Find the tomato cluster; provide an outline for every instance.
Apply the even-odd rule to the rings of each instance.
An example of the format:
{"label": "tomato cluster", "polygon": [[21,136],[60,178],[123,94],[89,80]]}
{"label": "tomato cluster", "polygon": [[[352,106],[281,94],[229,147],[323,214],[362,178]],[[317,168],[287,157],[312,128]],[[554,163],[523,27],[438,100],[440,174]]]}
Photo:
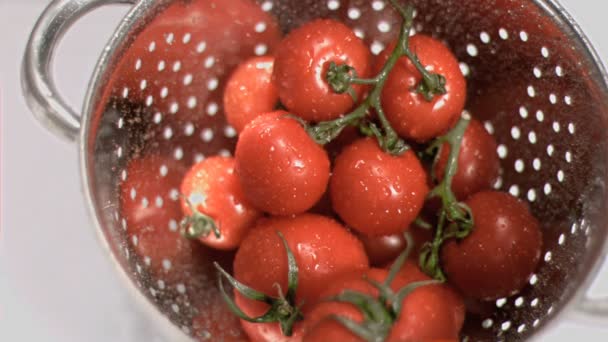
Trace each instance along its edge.
{"label": "tomato cluster", "polygon": [[[191,239],[213,249],[236,250],[231,272],[218,264],[220,292],[229,310],[239,317],[242,329],[251,341],[457,341],[465,319],[464,299],[493,300],[520,292],[537,266],[543,242],[539,224],[524,203],[507,194],[491,190],[500,170],[494,139],[475,118],[462,118],[467,88],[456,58],[440,40],[420,34],[409,37],[414,9],[390,2],[403,19],[399,38],[375,58],[350,28],[335,20],[315,20],[291,31],[277,44],[276,53],[243,61],[232,73],[224,89],[224,115],[239,134],[234,157],[211,156],[180,172],[174,170],[159,181],[139,182],[163,167],[156,157],[133,159],[128,167],[129,178],[122,184],[121,209],[129,228],[127,233],[140,240],[136,251],[142,255],[164,254],[158,259],[171,261],[176,267],[193,264]],[[141,196],[164,194],[179,185],[179,198],[157,208],[132,201],[134,190]],[[181,235],[169,234],[156,223],[179,216]],[[232,297],[223,289],[226,279],[235,290]],[[166,272],[161,265],[153,265],[153,272]]]}

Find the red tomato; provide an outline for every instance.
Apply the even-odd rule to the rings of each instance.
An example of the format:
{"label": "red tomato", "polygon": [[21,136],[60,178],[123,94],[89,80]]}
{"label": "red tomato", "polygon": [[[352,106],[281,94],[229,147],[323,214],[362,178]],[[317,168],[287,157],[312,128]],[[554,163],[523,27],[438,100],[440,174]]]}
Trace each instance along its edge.
{"label": "red tomato", "polygon": [[149,156],[130,161],[126,168],[127,176],[120,186],[120,205],[121,215],[125,220],[127,233],[134,249],[152,275],[156,276],[166,282],[173,282],[182,281],[186,276],[198,263],[200,251],[197,245],[179,235],[178,226],[181,215],[180,204],[176,195],[180,181],[185,170],[180,165],[156,156]]}
{"label": "red tomato", "polygon": [[[422,76],[407,57],[401,57],[387,78],[382,94],[382,105],[387,118],[393,127],[402,137],[422,142],[445,133],[458,119],[464,107],[466,98],[466,82],[459,67],[458,61],[448,48],[439,41],[433,38],[419,34],[410,38],[410,50],[417,55],[423,65],[432,72],[442,74],[446,80],[445,88],[447,92],[442,95],[435,95],[430,103],[420,94],[415,89],[421,80]],[[396,43],[392,43],[378,58],[376,66],[378,70],[385,64],[394,48]]]}
{"label": "red tomato", "polygon": [[422,207],[425,197],[429,191],[426,181],[426,173],[414,153],[410,150],[399,156],[389,155],[382,150],[375,139],[365,138],[357,141],[343,150],[336,160],[330,185],[330,193],[334,210],[349,226],[362,233],[371,236],[387,235],[403,232],[416,218]]}
{"label": "red tomato", "polygon": [[[287,254],[277,232],[282,233],[295,257],[299,270],[298,287],[296,293],[297,303],[314,303],[323,289],[335,278],[343,274],[368,268],[368,261],[362,246],[358,240],[338,223],[326,217],[309,214],[304,214],[290,218],[261,219],[256,227],[251,230],[242,242],[234,261],[234,275],[237,280],[262,292],[274,296],[278,296],[277,283],[285,294],[287,290]],[[277,323],[266,324],[242,322],[243,327],[252,341],[277,341],[281,340],[297,341],[297,336],[301,331],[301,324],[296,324],[294,334],[290,339],[284,339]],[[253,317],[263,314],[268,308],[267,304],[247,299],[235,292],[236,302],[245,313]]]}
{"label": "red tomato", "polygon": [[[310,311],[306,313],[306,333],[303,340],[305,342],[323,342],[327,341],[364,342],[344,326],[328,316],[333,315],[341,316],[352,319],[356,322],[361,322],[363,317],[359,309],[351,304],[328,301],[321,301],[312,307]],[[378,290],[364,279],[367,278],[379,282],[383,282],[388,274],[388,270],[374,268],[363,271],[357,271],[346,274],[336,278],[332,281],[322,293],[321,298],[326,298],[338,295],[345,290],[349,290],[370,295],[374,297],[378,296]],[[397,277],[390,286],[395,292],[404,284],[404,280]]]}
{"label": "red tomato", "polygon": [[289,215],[305,212],[316,204],[325,192],[329,178],[330,169],[328,156],[324,149],[313,141],[299,122],[286,116],[286,112],[279,111],[265,114],[255,119],[242,131],[237,144],[235,156],[236,162],[235,170],[241,182],[246,197],[256,208],[275,215]]}
{"label": "red tomato", "polygon": [[217,238],[211,230],[207,236],[201,236],[200,241],[213,248],[228,250],[238,247],[246,232],[255,221],[262,214],[251,206],[245,198],[239,181],[234,171],[235,159],[227,157],[211,157],[196,164],[188,171],[181,183],[181,207],[184,215],[192,217],[193,213],[191,207],[195,208],[200,213],[207,216],[213,220],[220,231],[221,237]]}
{"label": "red tomato", "polygon": [[[424,288],[430,287],[434,288],[434,293],[438,296],[442,296],[446,306],[452,311],[453,323],[453,327],[455,331],[459,331],[463,328],[466,313],[465,304],[463,298],[453,289],[446,284],[442,284],[438,285],[430,285],[423,288],[416,289],[415,291],[429,291]],[[432,279],[421,271],[416,261],[408,260],[399,272],[399,276],[408,284],[415,282],[431,280]]]}
{"label": "red tomato", "polygon": [[470,235],[461,241],[450,240],[442,247],[441,256],[443,268],[449,281],[465,295],[476,299],[493,300],[515,294],[523,288],[538,265],[542,248],[542,234],[537,220],[529,211],[525,204],[509,194],[494,191],[478,192],[465,202],[473,212],[474,226]]}
{"label": "red tomato", "polygon": [[402,310],[398,319],[394,324],[390,334],[387,340],[388,342],[415,341],[426,341],[436,339],[449,339],[458,338],[459,332],[454,326],[454,309],[451,302],[447,301],[443,291],[434,286],[422,286],[404,298],[402,305]]}
{"label": "red tomato", "polygon": [[269,56],[251,58],[239,65],[230,77],[224,91],[224,95],[223,99],[225,115],[227,120],[238,132],[242,131],[246,124],[253,120],[258,115],[272,111],[278,103],[278,91],[272,80],[272,75],[274,58]]}
{"label": "red tomato", "polygon": [[306,316],[307,324],[311,324],[303,338],[302,342],[327,342],[331,341],[350,342],[364,342],[364,340],[355,335],[341,324],[330,316],[335,315],[350,319],[359,323],[363,321],[363,316],[360,310],[352,304],[328,301],[317,304]]}
{"label": "red tomato", "polygon": [[[452,180],[452,190],[459,200],[464,200],[471,195],[480,191],[492,189],[494,183],[499,175],[500,167],[500,162],[497,153],[497,145],[495,140],[485,129],[479,121],[473,119],[470,122],[464,134],[458,158],[458,169]],[[435,165],[435,174],[438,179],[443,179],[450,148],[449,144],[445,143],[442,147],[437,163]]]}
{"label": "red tomato", "polygon": [[[326,77],[330,61],[340,65],[345,63],[354,68],[359,77],[367,77],[370,71],[370,52],[366,46],[353,32],[350,28],[341,23],[334,20],[314,20],[290,32],[277,48],[274,72],[273,76],[278,89],[281,102],[291,111],[306,120],[315,122],[332,120],[347,112],[354,104],[353,98],[348,93],[336,94],[327,81]],[[353,88],[359,98],[365,87],[356,84]]]}
{"label": "red tomato", "polygon": [[[402,232],[397,234],[374,236],[368,236],[364,234],[357,234],[362,242],[372,266],[383,267],[388,265],[404,251],[407,244]],[[424,243],[432,241],[433,233],[430,229],[425,229],[420,227],[413,223],[408,230],[411,233],[414,244],[410,257],[412,259],[417,260],[420,250]]]}
{"label": "red tomato", "polygon": [[399,256],[401,252],[403,252],[407,245],[407,243],[402,233],[396,233],[398,234],[375,236],[367,236],[363,234],[358,235],[363,244],[371,264],[375,266],[383,266],[390,262]]}
{"label": "red tomato", "polygon": [[[457,338],[458,332],[454,325],[454,310],[452,302],[447,301],[439,286],[424,286],[415,290],[402,301],[402,310],[397,319],[393,324],[387,340],[391,342],[416,341],[427,341],[438,338]],[[322,302],[311,309],[307,316],[307,332],[304,338],[305,342],[324,341],[363,341],[340,324],[333,324],[334,320],[326,317],[331,314],[346,316],[356,321],[362,321],[361,314],[355,311],[355,307],[349,304],[330,304]],[[323,294],[324,297],[336,295],[347,289],[373,296],[378,296],[378,290],[367,282],[361,273],[354,273],[334,281]],[[371,269],[364,275],[368,278],[381,282],[387,278],[388,271],[381,269]],[[390,286],[395,292],[410,283],[410,279],[398,275]],[[335,336],[341,339],[330,339]],[[464,305],[462,311],[464,315]]]}

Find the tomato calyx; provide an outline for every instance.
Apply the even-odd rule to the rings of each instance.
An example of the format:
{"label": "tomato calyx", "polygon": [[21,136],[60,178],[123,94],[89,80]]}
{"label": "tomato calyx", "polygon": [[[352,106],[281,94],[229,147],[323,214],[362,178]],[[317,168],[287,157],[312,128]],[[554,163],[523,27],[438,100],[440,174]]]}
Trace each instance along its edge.
{"label": "tomato calyx", "polygon": [[445,174],[443,178],[435,188],[429,193],[428,198],[440,198],[441,202],[441,207],[433,241],[425,244],[422,248],[419,261],[421,269],[428,275],[440,281],[445,281],[446,278],[440,266],[439,257],[439,252],[443,244],[446,240],[454,238],[459,239],[463,239],[469,235],[473,227],[474,222],[471,210],[466,204],[458,201],[452,190],[452,180],[457,171],[458,165],[458,159],[463,138],[470,119],[461,118],[456,125],[446,134],[436,139],[429,147],[425,153],[430,154],[435,154],[434,164],[438,162],[442,146],[446,143],[450,145],[450,150],[446,165]]}
{"label": "tomato calyx", "polygon": [[352,98],[354,102],[357,102],[357,96],[355,91],[352,86],[353,83],[359,83],[353,80],[357,79],[356,69],[351,66],[347,64],[341,64],[339,65],[332,61],[328,64],[328,70],[326,76],[326,80],[333,91],[338,94],[348,93]]}
{"label": "tomato calyx", "polygon": [[402,267],[413,249],[413,239],[409,233],[404,234],[407,243],[406,248],[393,263],[389,269],[389,273],[384,281],[380,282],[370,279],[365,279],[367,282],[378,290],[378,296],[373,296],[355,291],[347,290],[329,299],[338,302],[348,303],[353,305],[359,309],[363,315],[363,321],[360,323],[356,322],[349,318],[338,315],[329,316],[338,322],[359,337],[369,342],[382,342],[387,338],[394,323],[401,315],[403,299],[419,287],[430,285],[439,284],[440,282],[436,280],[414,282],[405,286],[397,291],[393,291],[390,285],[396,277]]}
{"label": "tomato calyx", "polygon": [[[303,319],[301,309],[302,303],[295,305],[296,299],[296,292],[298,285],[298,267],[295,258],[282,233],[277,232],[287,252],[288,266],[288,287],[287,291],[284,295],[282,290],[278,284],[275,284],[279,295],[275,297],[267,295],[252,288],[238,281],[227,272],[216,262],[213,263],[220,275],[218,278],[218,286],[223,299],[227,304],[229,309],[239,318],[252,323],[279,323],[283,335],[288,336],[292,336],[295,323]],[[268,304],[271,307],[263,315],[256,317],[251,317],[244,313],[225,290],[223,284],[223,278],[224,276],[234,289],[246,298]]]}
{"label": "tomato calyx", "polygon": [[183,218],[180,223],[181,233],[185,238],[194,240],[207,237],[212,231],[216,238],[221,238],[221,232],[219,228],[211,217],[202,213],[194,206],[192,204],[188,198],[184,198],[192,213],[192,214]]}
{"label": "tomato calyx", "polygon": [[[445,85],[446,81],[444,76],[427,71],[418,58],[409,48],[409,34],[413,25],[414,11],[414,6],[401,7],[395,0],[391,0],[392,7],[403,17],[397,44],[380,72],[373,78],[366,79],[358,78],[354,68],[345,63],[339,64],[333,62],[329,63],[326,75],[326,80],[334,92],[339,94],[348,93],[357,101],[352,85],[371,85],[372,89],[366,99],[356,108],[352,112],[332,121],[321,122],[313,126],[306,126],[307,130],[312,139],[319,144],[327,144],[337,137],[347,125],[358,126],[364,134],[376,137],[381,148],[386,152],[393,155],[400,155],[406,152],[410,147],[398,135],[387,119],[381,104],[381,94],[390,73],[400,58],[405,56],[410,59],[422,76],[421,82],[417,85],[416,90],[428,101],[432,101],[434,96],[446,93]],[[375,123],[364,120],[370,110],[374,110],[380,122],[380,128]]]}

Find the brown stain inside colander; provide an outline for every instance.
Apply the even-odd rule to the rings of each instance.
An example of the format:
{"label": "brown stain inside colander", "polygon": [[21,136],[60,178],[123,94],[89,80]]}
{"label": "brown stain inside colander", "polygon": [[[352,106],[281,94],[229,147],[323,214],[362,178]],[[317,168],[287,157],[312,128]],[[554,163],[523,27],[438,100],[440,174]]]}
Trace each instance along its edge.
{"label": "brown stain inside colander", "polygon": [[[606,196],[604,185],[607,167],[607,98],[599,72],[573,31],[532,1],[514,0],[414,0],[417,11],[415,31],[436,36],[445,41],[458,57],[468,82],[468,111],[482,122],[497,140],[502,172],[496,187],[527,201],[543,226],[545,250],[540,268],[520,295],[490,303],[471,303],[463,335],[471,341],[518,341],[530,336],[570,298],[590,268],[590,262],[597,254],[606,230]],[[199,319],[192,325],[198,306],[220,306],[212,272],[203,272],[195,277],[185,275],[169,286],[162,277],[152,272],[125,232],[131,228],[120,212],[120,185],[132,176],[125,169],[130,159],[153,155],[163,160],[167,168],[173,170],[187,166],[205,156],[233,153],[236,132],[227,125],[222,112],[222,88],[232,69],[247,56],[270,54],[283,33],[317,17],[340,19],[352,28],[376,56],[396,36],[400,19],[385,1],[351,0],[261,0],[256,3],[248,0],[208,1],[173,1],[159,11],[157,16],[133,32],[131,44],[122,51],[99,96],[91,127],[92,134],[87,146],[92,163],[92,192],[106,236],[115,254],[141,289],[159,309],[186,332],[221,341],[220,333]],[[210,270],[209,262],[219,256],[199,246],[201,268]],[[159,194],[164,204],[174,200],[174,192]],[[170,229],[177,219],[154,229]],[[125,199],[123,194],[122,201],[143,201],[138,197]],[[212,314],[224,318],[224,311],[218,310]]]}

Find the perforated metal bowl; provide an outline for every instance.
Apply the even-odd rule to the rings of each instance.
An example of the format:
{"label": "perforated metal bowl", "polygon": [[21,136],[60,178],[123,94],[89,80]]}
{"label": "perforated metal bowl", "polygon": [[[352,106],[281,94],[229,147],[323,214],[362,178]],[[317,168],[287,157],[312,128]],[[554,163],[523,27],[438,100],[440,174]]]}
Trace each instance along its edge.
{"label": "perforated metal bowl", "polygon": [[[85,201],[94,214],[96,229],[121,273],[162,334],[172,341],[189,338],[196,330],[200,338],[219,340],[206,330],[192,327],[193,302],[213,305],[217,293],[210,276],[199,275],[195,284],[186,281],[173,286],[147,271],[147,265],[161,260],[148,260],[132,253],[135,242],[126,238],[126,222],[119,211],[120,184],[129,178],[125,168],[128,160],[146,154],[160,155],[166,161],[154,183],[180,165],[187,165],[207,155],[232,152],[236,132],[225,124],[220,99],[224,81],[232,68],[246,56],[272,52],[263,37],[272,23],[248,21],[248,13],[231,12],[230,6],[239,1],[185,0],[165,1],[139,0],[59,0],[51,3],[34,28],[23,62],[23,87],[32,111],[50,130],[69,140],[79,142]],[[541,336],[543,329],[567,308],[598,316],[608,312],[607,301],[586,299],[585,292],[604,255],[608,223],[608,195],[606,184],[608,173],[608,94],[606,74],[591,46],[575,23],[556,2],[536,0],[411,0],[417,9],[415,30],[444,39],[461,61],[461,68],[468,80],[468,111],[485,123],[486,129],[496,137],[503,172],[496,187],[528,201],[544,227],[543,263],[521,294],[481,306],[478,315],[469,316],[462,336],[470,341],[514,341]],[[95,70],[81,117],[67,106],[55,89],[49,67],[57,41],[76,19],[99,6],[117,2],[134,4],[106,47]],[[319,16],[341,19],[368,43],[374,55],[396,36],[399,18],[383,0],[261,0],[255,5],[274,16],[284,32]],[[222,32],[240,32],[242,40],[209,35],[204,22],[213,20],[217,10],[230,12],[234,20],[222,23]],[[175,191],[151,199],[131,194],[131,200],[144,202],[154,210],[162,210],[175,200]],[[179,7],[185,16],[158,25],[163,16]],[[128,74],[136,86],[117,88],[116,78]],[[167,220],[166,229],[175,230],[177,217]]]}

